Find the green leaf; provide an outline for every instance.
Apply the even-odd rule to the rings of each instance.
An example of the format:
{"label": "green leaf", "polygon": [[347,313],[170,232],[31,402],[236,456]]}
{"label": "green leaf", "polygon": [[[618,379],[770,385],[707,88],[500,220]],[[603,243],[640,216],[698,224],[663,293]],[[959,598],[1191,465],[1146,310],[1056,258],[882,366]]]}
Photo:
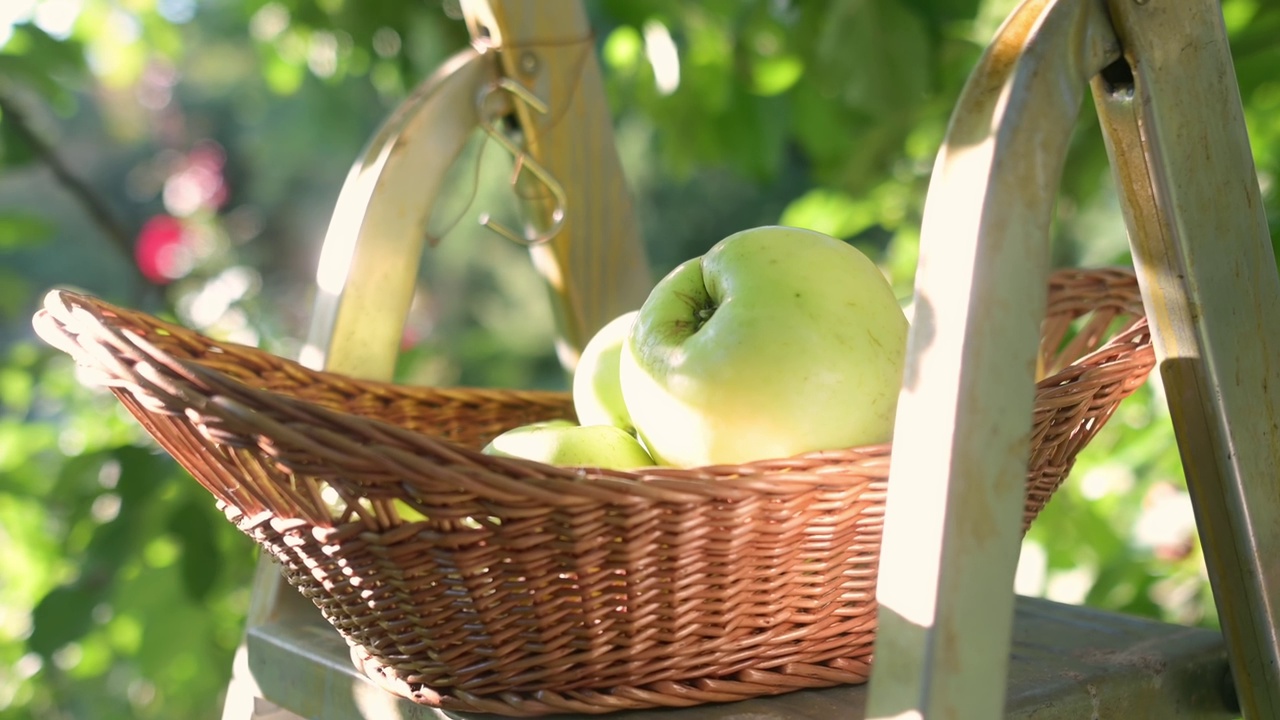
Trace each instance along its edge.
{"label": "green leaf", "polygon": [[19,416],[23,416],[30,410],[32,402],[35,396],[35,378],[29,369],[7,365],[0,365],[0,407]]}
{"label": "green leaf", "polygon": [[852,113],[830,99],[812,80],[806,79],[798,84],[790,96],[793,104],[793,131],[798,142],[818,166],[819,171],[839,165],[842,159],[864,147],[859,132],[859,121]]}
{"label": "green leaf", "polygon": [[608,67],[614,71],[630,74],[634,73],[639,65],[644,59],[644,52],[643,39],[638,31],[633,27],[624,25],[615,29],[607,36],[601,51],[601,58]]}
{"label": "green leaf", "polygon": [[[115,517],[94,527],[81,560],[79,575],[75,582],[50,590],[33,611],[33,630],[28,642],[30,649],[47,657],[68,643],[80,640],[95,624],[92,610],[108,598],[123,568],[137,557],[151,530],[145,520],[145,510],[156,496],[154,489],[173,469],[172,463],[144,448],[124,445],[105,453],[93,453],[68,464],[60,481],[72,483],[74,478],[94,484],[104,462],[113,460],[119,463],[119,478],[114,487],[99,493],[100,498],[115,494],[119,503]],[[97,522],[92,518],[81,515],[80,524]]]}
{"label": "green leaf", "polygon": [[273,51],[266,54],[262,69],[262,73],[267,85],[274,93],[284,96],[292,95],[297,92],[305,78],[305,70],[304,66],[288,62],[279,54]]}
{"label": "green leaf", "polygon": [[[0,167],[16,168],[30,164],[38,158],[29,142],[18,131],[14,123],[5,119],[2,113],[0,113]],[[0,76],[4,75],[3,69],[0,69]],[[0,55],[0,60],[4,59]]]}
{"label": "green leaf", "polygon": [[629,24],[639,28],[646,19],[657,17],[665,21],[678,14],[682,9],[679,3],[668,0],[601,0],[586,4],[589,11],[599,11],[606,15],[609,20],[616,24]]}
{"label": "green leaf", "polygon": [[79,640],[93,627],[92,610],[102,600],[102,592],[81,586],[74,585],[54,588],[42,598],[32,612],[32,631],[27,641],[30,650],[47,658],[69,643]]}
{"label": "green leaf", "polygon": [[25,56],[48,72],[83,72],[87,68],[83,48],[78,41],[70,39],[59,39],[50,35],[34,23],[26,22],[13,26],[12,35],[0,54],[12,56]]}
{"label": "green leaf", "polygon": [[932,87],[932,50],[924,21],[897,0],[857,0],[848,2],[837,2],[814,8],[806,18],[806,24],[815,35],[806,64],[820,87],[847,107],[886,120],[907,108],[921,105],[927,98],[926,92]]}
{"label": "green leaf", "polygon": [[105,462],[114,461],[119,464],[119,475],[114,488],[98,493],[96,500],[109,503],[114,501],[109,495],[117,496],[119,504],[114,517],[94,528],[85,552],[82,573],[105,585],[113,583],[121,567],[138,554],[147,541],[148,529],[143,521],[147,509],[157,497],[155,490],[172,472],[172,464],[142,448],[130,446],[111,449]]}
{"label": "green leaf", "polygon": [[804,71],[804,64],[802,59],[794,55],[780,55],[776,56],[759,58],[752,65],[752,88],[755,93],[764,96],[770,96],[782,93],[789,89],[800,79]]}
{"label": "green leaf", "polygon": [[958,22],[970,22],[975,18],[983,0],[905,0],[905,3],[913,7],[918,14],[936,24],[946,24]]}
{"label": "green leaf", "polygon": [[13,27],[13,35],[0,53],[0,76],[17,80],[38,93],[60,110],[69,111],[75,104],[74,92],[88,74],[83,47],[76,41],[55,39],[33,24],[25,23]]}
{"label": "green leaf", "polygon": [[111,451],[97,451],[75,455],[65,458],[50,488],[50,494],[64,502],[83,501],[91,504],[91,498],[102,492],[101,475],[105,464],[112,459]]}
{"label": "green leaf", "polygon": [[[38,247],[46,243],[54,233],[55,225],[47,219],[34,214],[17,212],[0,212],[0,252]],[[5,123],[0,119],[0,143],[4,143],[6,162],[8,159],[8,138],[2,135]]]}
{"label": "green leaf", "polygon": [[726,154],[737,169],[760,181],[767,181],[776,175],[782,163],[786,146],[788,130],[788,115],[783,97],[761,97],[750,94],[745,87],[736,87],[730,110],[724,116],[724,121],[717,129]]}
{"label": "green leaf", "polygon": [[788,33],[788,26],[763,3],[757,3],[747,22],[747,26],[739,35],[738,43],[745,62],[749,63],[749,82],[752,92],[765,97],[780,94],[791,88],[802,76],[805,70],[805,61],[791,46],[798,39]]}
{"label": "green leaf", "polygon": [[849,238],[877,223],[879,213],[873,203],[865,200],[860,201],[841,191],[816,187],[790,203],[782,213],[779,224],[810,229],[839,238]]}
{"label": "green leaf", "polygon": [[210,511],[212,504],[208,502],[201,502],[193,496],[175,508],[169,519],[169,532],[176,536],[181,546],[180,569],[184,589],[191,600],[203,602],[215,585],[222,565],[221,551],[217,543],[216,531]]}
{"label": "green leaf", "polygon": [[95,528],[86,550],[83,571],[96,582],[110,584],[121,567],[136,553],[142,542],[141,531],[138,521],[139,509],[135,500],[127,504],[121,499],[118,514],[115,518]]}
{"label": "green leaf", "polygon": [[158,453],[147,447],[130,445],[117,448],[111,452],[120,465],[120,479],[116,490],[126,502],[145,499],[155,495],[161,485],[171,479],[176,469],[176,463],[167,455]]}
{"label": "green leaf", "polygon": [[0,317],[7,318],[14,318],[28,310],[28,304],[33,294],[33,290],[29,282],[17,272],[7,267],[0,266]]}

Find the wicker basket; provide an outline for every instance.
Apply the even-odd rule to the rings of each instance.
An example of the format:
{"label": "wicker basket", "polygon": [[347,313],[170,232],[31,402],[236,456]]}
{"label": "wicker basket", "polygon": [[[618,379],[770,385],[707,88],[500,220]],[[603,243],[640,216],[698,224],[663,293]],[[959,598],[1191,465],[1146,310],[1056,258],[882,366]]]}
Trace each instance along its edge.
{"label": "wicker basket", "polygon": [[[477,449],[504,429],[535,420],[572,417],[571,398],[561,393],[403,387],[313,371],[260,350],[212,341],[194,332],[81,295],[54,291],[34,322],[44,339],[69,353],[112,390],[138,421],[214,495],[230,520],[279,560],[286,576],[348,640],[358,667],[385,687],[417,702],[452,710],[525,716],[559,712],[599,713],[630,708],[697,705],[867,679],[876,622],[874,595],[890,446],[837,450],[737,466],[619,472],[571,469],[482,455]],[[1049,376],[1037,385],[1025,521],[1029,524],[1070,469],[1075,457],[1123,399],[1144,381],[1154,361],[1136,282],[1128,270],[1060,271],[1052,277],[1042,348]],[[346,505],[337,521],[321,497],[327,485]],[[427,518],[404,521],[399,500]]]}

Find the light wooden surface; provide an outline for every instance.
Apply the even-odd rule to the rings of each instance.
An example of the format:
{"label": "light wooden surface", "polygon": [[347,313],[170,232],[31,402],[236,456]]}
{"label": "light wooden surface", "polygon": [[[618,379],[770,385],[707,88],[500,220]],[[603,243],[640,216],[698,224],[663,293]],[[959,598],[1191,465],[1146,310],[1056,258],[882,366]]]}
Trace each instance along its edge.
{"label": "light wooden surface", "polygon": [[1089,79],[1120,52],[1101,4],[1092,0],[1029,1],[1009,17],[971,76],[958,103],[934,168],[925,209],[906,372],[898,411],[878,587],[879,625],[868,717],[973,720],[999,717],[1003,706],[1030,427],[1039,325],[1046,300],[1050,221],[1068,143]]}
{"label": "light wooden surface", "polygon": [[1280,480],[1280,284],[1220,7],[1214,0],[1141,3],[1113,0],[1108,3],[1129,62],[1093,82],[1093,90],[1112,158],[1158,358],[1217,605],[1226,636],[1246,718],[1280,718],[1280,651],[1277,628],[1280,596]]}
{"label": "light wooden surface", "polygon": [[[1221,636],[1214,631],[1185,628],[1029,598],[1018,598],[1004,717],[1019,720],[1074,720],[1096,718],[1183,720],[1226,720],[1235,717]],[[266,696],[290,707],[309,720],[496,720],[497,716],[443,712],[391,696],[352,669],[345,643],[325,625],[315,622],[287,622],[254,628],[250,636],[256,675],[261,678]],[[700,705],[688,708],[629,711],[600,716],[612,720],[860,720],[866,714],[867,686],[841,686],[723,704]],[[583,720],[586,716],[554,715],[544,720]]]}

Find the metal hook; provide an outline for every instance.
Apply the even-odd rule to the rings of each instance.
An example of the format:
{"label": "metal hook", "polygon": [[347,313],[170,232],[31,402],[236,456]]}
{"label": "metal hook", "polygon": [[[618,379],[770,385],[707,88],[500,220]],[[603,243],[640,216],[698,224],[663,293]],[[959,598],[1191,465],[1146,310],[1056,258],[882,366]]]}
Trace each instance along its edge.
{"label": "metal hook", "polygon": [[516,162],[510,182],[514,185],[525,168],[550,192],[555,201],[555,206],[551,213],[552,225],[530,239],[493,220],[486,212],[479,217],[481,224],[492,231],[516,243],[533,246],[546,243],[555,237],[563,227],[567,197],[563,187],[548,170],[498,128],[485,109],[486,101],[492,93],[498,90],[506,90],[541,114],[546,114],[549,110],[547,105],[527,88],[514,80],[505,77],[482,88],[476,99],[480,125],[485,132],[515,157]]}

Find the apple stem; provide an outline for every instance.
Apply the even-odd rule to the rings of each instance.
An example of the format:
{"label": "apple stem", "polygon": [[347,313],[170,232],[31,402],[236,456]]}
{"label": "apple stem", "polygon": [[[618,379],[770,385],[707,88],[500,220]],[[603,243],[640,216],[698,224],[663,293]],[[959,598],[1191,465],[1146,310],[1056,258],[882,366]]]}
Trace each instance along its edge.
{"label": "apple stem", "polygon": [[715,305],[707,305],[697,310],[695,314],[697,321],[697,329],[699,329],[712,317],[716,310]]}

